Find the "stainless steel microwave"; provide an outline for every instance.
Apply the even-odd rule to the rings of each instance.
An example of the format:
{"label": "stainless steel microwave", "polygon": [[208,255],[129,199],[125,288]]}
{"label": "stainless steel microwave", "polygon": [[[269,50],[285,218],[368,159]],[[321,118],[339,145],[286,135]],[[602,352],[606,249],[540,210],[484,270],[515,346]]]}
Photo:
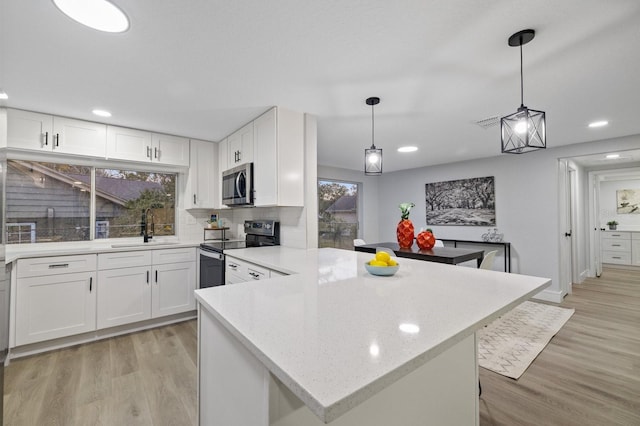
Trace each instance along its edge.
{"label": "stainless steel microwave", "polygon": [[229,206],[249,205],[253,205],[253,163],[246,163],[225,171],[222,174],[222,204]]}

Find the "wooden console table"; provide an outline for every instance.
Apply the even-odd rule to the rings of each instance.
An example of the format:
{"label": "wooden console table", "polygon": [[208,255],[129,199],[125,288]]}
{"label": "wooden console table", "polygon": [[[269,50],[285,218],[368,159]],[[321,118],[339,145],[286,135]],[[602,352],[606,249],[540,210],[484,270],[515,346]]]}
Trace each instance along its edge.
{"label": "wooden console table", "polygon": [[441,238],[437,238],[442,241],[445,242],[453,243],[456,248],[458,243],[471,244],[490,245],[494,245],[503,246],[505,254],[504,261],[504,271],[511,273],[511,251],[509,242],[491,242],[487,241],[467,240],[447,239]]}

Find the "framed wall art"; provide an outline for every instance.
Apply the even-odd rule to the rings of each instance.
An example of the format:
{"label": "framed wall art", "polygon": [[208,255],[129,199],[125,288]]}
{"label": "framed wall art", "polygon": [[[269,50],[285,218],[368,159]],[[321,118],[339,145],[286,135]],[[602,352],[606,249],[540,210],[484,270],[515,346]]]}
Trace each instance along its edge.
{"label": "framed wall art", "polygon": [[616,205],[618,214],[640,214],[640,189],[623,189],[616,191],[616,196],[617,200]]}
{"label": "framed wall art", "polygon": [[427,225],[495,226],[496,222],[495,207],[495,195],[494,176],[484,177],[429,183],[425,184],[426,220]]}

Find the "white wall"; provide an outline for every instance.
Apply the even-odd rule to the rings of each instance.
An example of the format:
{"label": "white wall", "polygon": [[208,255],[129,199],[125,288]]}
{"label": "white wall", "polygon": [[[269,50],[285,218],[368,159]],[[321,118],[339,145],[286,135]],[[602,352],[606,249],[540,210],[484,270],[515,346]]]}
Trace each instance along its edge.
{"label": "white wall", "polygon": [[[376,209],[365,209],[365,217],[378,216],[379,230],[378,241],[395,240],[396,225],[400,219],[399,202],[414,202],[416,206],[409,215],[417,230],[426,225],[425,183],[475,177],[494,176],[496,195],[496,224],[500,232],[504,233],[504,240],[512,243],[512,272],[552,278],[552,285],[538,297],[559,302],[562,296],[559,284],[559,241],[564,232],[559,225],[558,194],[558,159],[618,150],[635,149],[640,145],[640,135],[633,136],[602,141],[571,145],[518,155],[507,155],[471,161],[427,167],[384,174],[377,182],[379,202]],[[428,226],[433,229],[436,237],[479,240],[482,234],[487,231],[487,227],[439,226]],[[581,263],[586,265],[586,250],[581,250]],[[587,211],[581,211],[579,215],[586,215]],[[586,222],[583,216],[581,223]]]}
{"label": "white wall", "polygon": [[[363,171],[358,171],[332,167],[322,166],[318,166],[318,171],[317,175],[319,179],[330,179],[334,180],[358,183],[362,183],[361,187],[362,191],[359,195],[360,199],[360,203],[358,207],[362,210],[362,222],[360,225],[361,233],[360,237],[368,242],[380,242],[379,223],[379,217],[377,212],[380,208],[380,203],[378,195],[378,184],[386,176],[365,176]],[[316,208],[316,218],[317,216],[317,206]]]}

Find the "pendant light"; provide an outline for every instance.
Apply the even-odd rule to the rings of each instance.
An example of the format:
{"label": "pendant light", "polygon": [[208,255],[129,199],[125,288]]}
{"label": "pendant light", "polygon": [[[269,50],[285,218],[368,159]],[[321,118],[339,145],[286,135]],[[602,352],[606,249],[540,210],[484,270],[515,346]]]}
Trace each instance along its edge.
{"label": "pendant light", "polygon": [[365,150],[365,166],[364,164],[365,175],[382,175],[382,149],[375,148],[374,137],[374,105],[379,104],[380,100],[378,97],[371,97],[366,100],[366,104],[372,106],[372,143],[371,147]]}
{"label": "pendant light", "polygon": [[516,47],[520,47],[521,105],[516,112],[507,116],[501,118],[501,127],[502,153],[508,153],[519,154],[546,148],[546,127],[545,112],[527,108],[523,102],[523,73],[522,46],[535,38],[535,31],[531,29],[527,29],[518,32],[509,37],[508,42],[509,46]]}

